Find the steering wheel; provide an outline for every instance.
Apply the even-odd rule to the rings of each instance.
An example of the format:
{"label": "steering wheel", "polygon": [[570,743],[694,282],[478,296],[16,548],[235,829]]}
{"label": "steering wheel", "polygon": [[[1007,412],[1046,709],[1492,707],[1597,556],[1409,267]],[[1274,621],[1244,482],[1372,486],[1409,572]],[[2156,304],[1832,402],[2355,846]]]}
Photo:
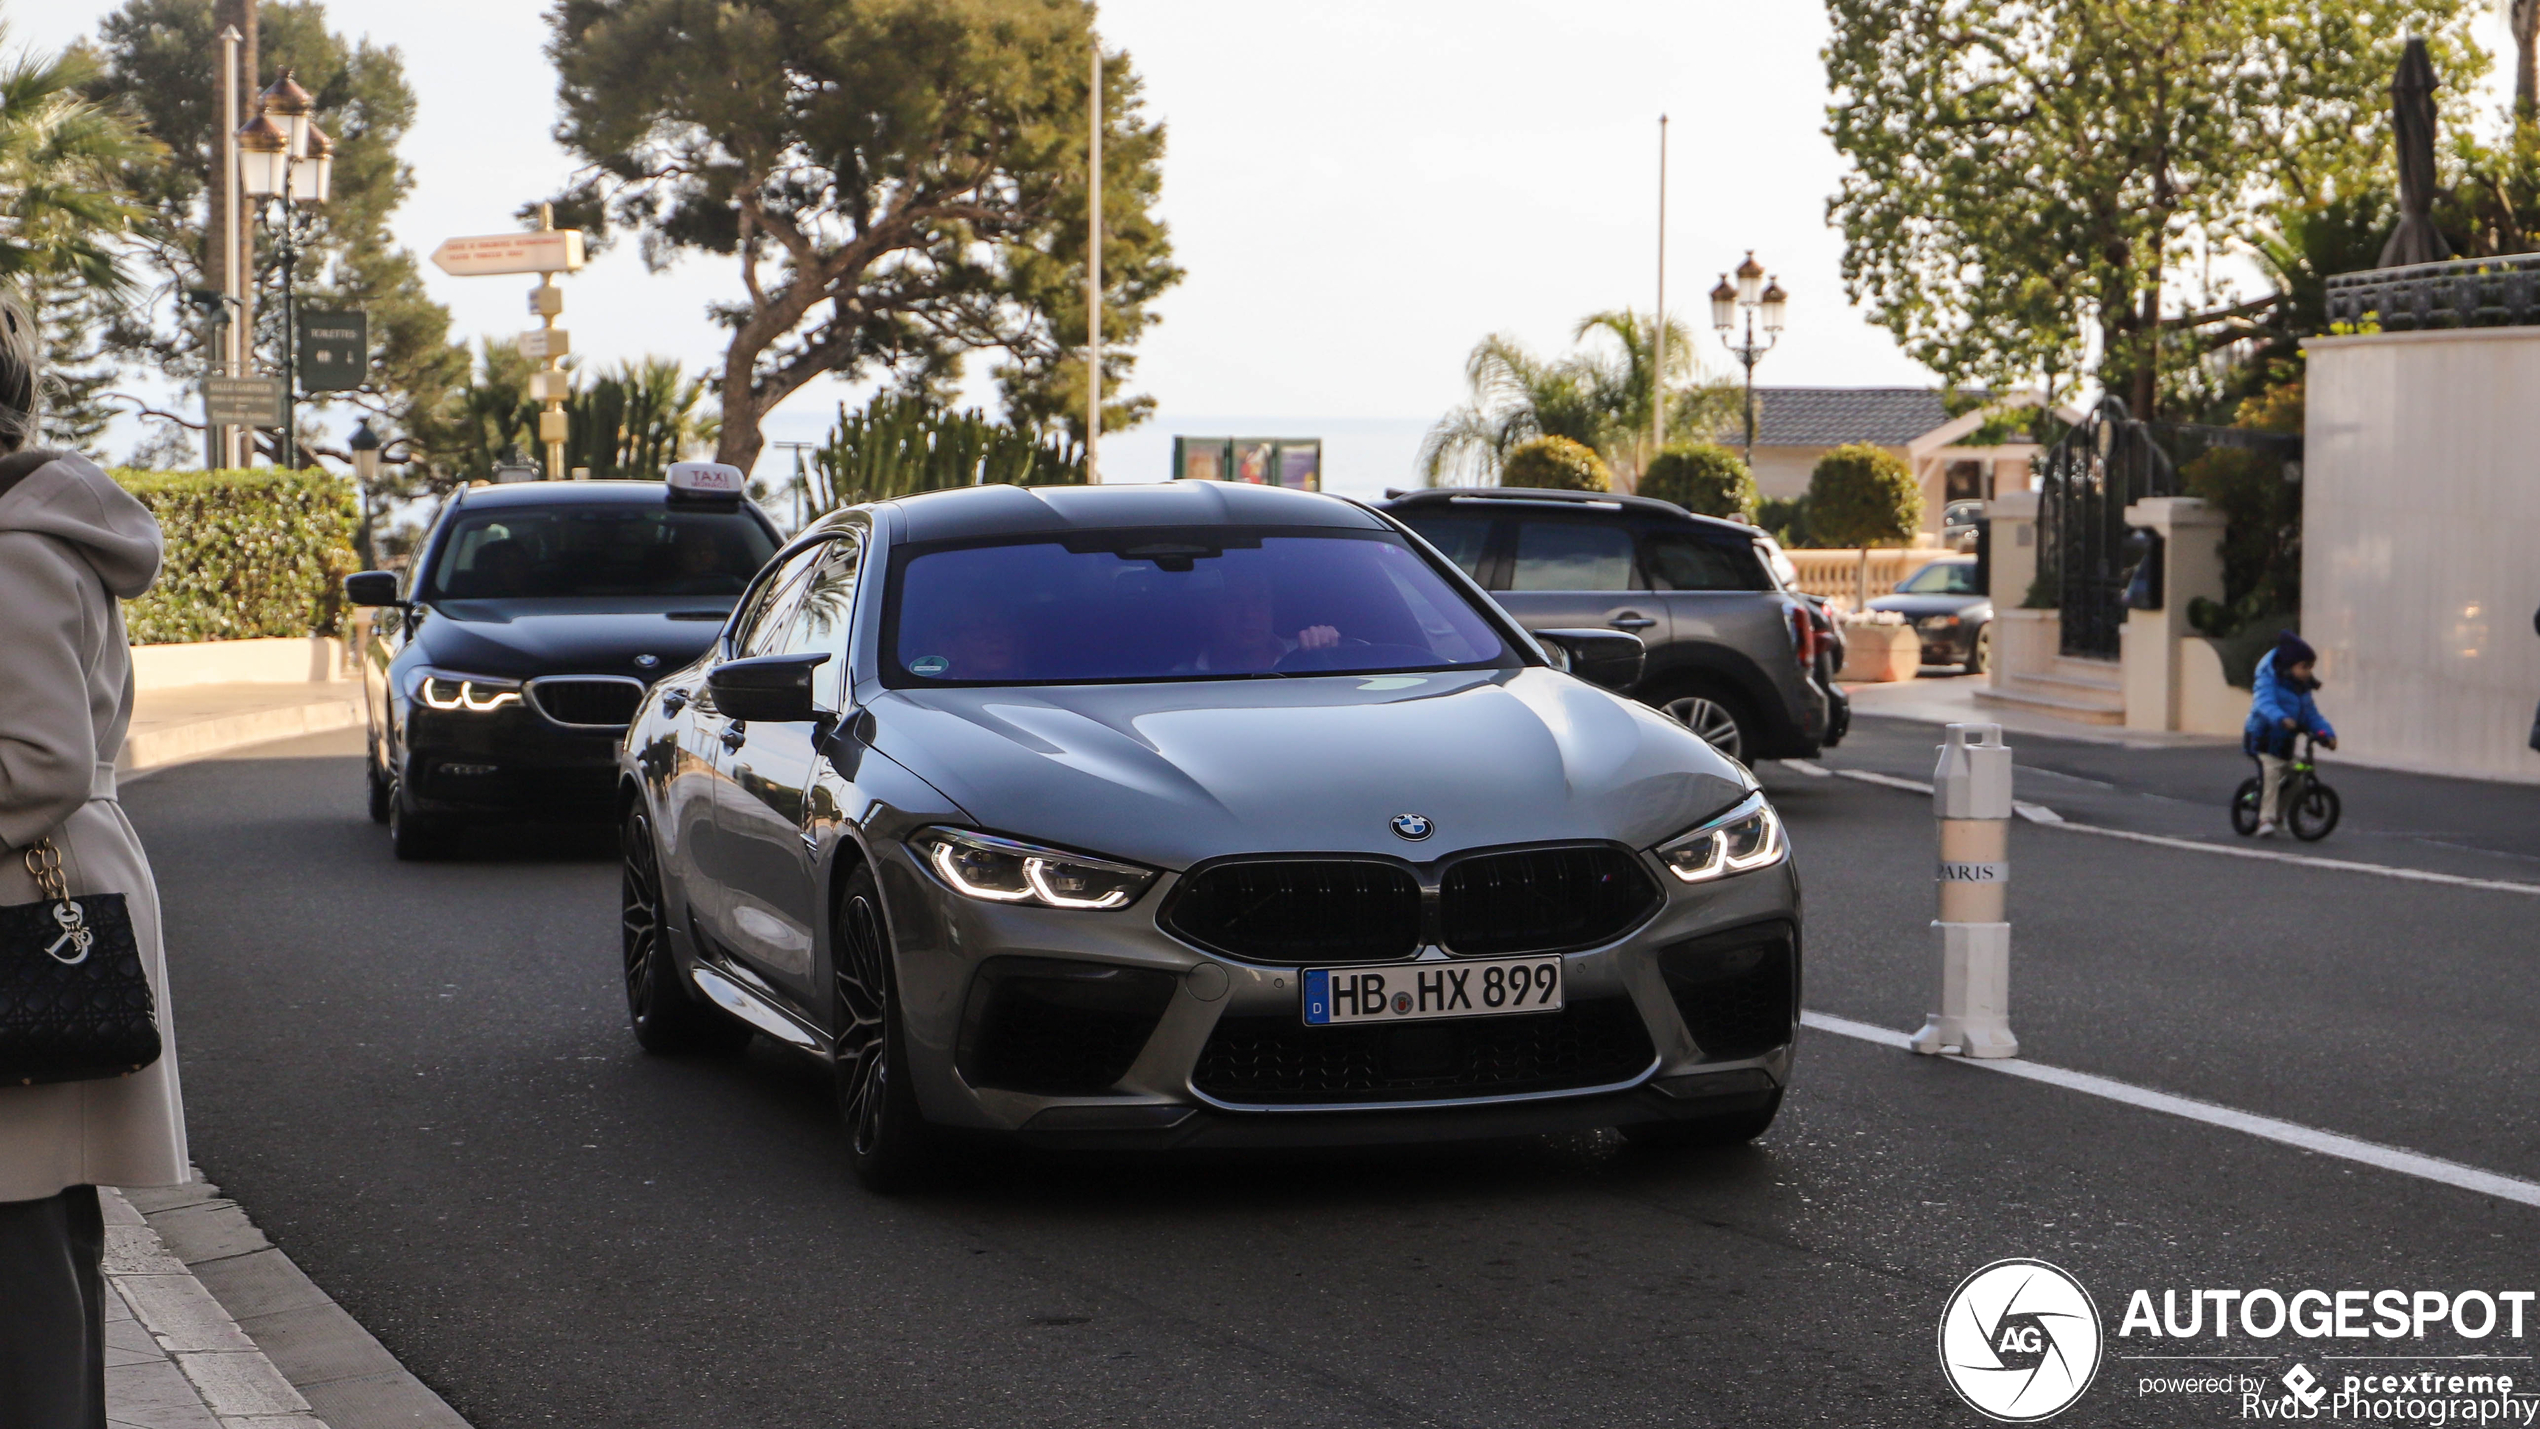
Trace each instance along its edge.
{"label": "steering wheel", "polygon": [[1325,670],[1387,664],[1427,665],[1438,662],[1435,654],[1425,648],[1397,643],[1380,643],[1344,637],[1337,645],[1320,649],[1299,648],[1286,654],[1272,668],[1279,672]]}

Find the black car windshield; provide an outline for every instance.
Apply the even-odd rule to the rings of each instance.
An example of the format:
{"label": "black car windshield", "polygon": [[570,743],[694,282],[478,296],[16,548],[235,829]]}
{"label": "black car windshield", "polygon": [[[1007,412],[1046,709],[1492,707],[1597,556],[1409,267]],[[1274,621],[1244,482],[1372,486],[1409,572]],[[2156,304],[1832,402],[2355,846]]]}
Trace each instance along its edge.
{"label": "black car windshield", "polygon": [[1919,594],[1978,594],[1974,564],[1970,562],[1940,562],[1925,566],[1908,579],[1899,589],[1904,593]]}
{"label": "black car windshield", "polygon": [[676,596],[737,597],[774,552],[774,542],[762,525],[746,512],[677,510],[657,505],[578,503],[513,505],[462,513],[442,537],[422,599],[590,598]]}
{"label": "black car windshield", "polygon": [[1391,532],[1207,529],[1122,531],[922,549],[902,560],[894,574],[885,657],[894,683],[973,684],[1054,684],[1402,671],[1507,665],[1513,656],[1488,621],[1420,556]]}

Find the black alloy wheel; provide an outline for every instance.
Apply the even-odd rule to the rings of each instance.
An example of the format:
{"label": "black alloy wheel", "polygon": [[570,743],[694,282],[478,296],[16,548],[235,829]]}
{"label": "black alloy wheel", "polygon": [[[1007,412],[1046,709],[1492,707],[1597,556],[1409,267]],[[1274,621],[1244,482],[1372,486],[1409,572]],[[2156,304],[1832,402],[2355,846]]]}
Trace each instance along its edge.
{"label": "black alloy wheel", "polygon": [[365,768],[368,816],[374,824],[385,825],[390,821],[393,789],[390,781],[381,769],[376,746],[373,742],[366,750]]}
{"label": "black alloy wheel", "polygon": [[733,1052],[748,1044],[752,1029],[700,1001],[686,990],[667,940],[663,889],[657,848],[649,820],[640,806],[628,810],[622,829],[621,917],[623,969],[631,1026],[638,1044],[647,1052],[664,1055],[692,1052]]}
{"label": "black alloy wheel", "polygon": [[390,779],[387,797],[387,825],[394,855],[400,861],[425,861],[441,858],[448,853],[455,830],[453,825],[444,819],[418,812],[410,808],[400,780]]}
{"label": "black alloy wheel", "polygon": [[932,1139],[920,1115],[909,1076],[891,946],[876,884],[869,867],[859,867],[841,890],[832,924],[833,973],[836,990],[836,1020],[833,1030],[833,1063],[839,1111],[849,1140],[851,1162],[858,1179],[869,1189],[888,1194],[910,1189],[922,1181],[933,1155]]}
{"label": "black alloy wheel", "polygon": [[2259,824],[2263,786],[2261,777],[2253,776],[2244,780],[2235,792],[2231,807],[2231,822],[2235,832],[2244,837],[2253,836]]}
{"label": "black alloy wheel", "polygon": [[2317,842],[2335,829],[2342,814],[2342,802],[2334,790],[2313,780],[2306,779],[2298,797],[2292,800],[2287,811],[2288,821],[2296,838],[2305,842]]}
{"label": "black alloy wheel", "polygon": [[1660,1151],[1728,1147],[1752,1141],[1766,1131],[1777,1117],[1783,1094],[1777,1089],[1762,1108],[1699,1119],[1630,1125],[1619,1128],[1626,1142],[1635,1147]]}

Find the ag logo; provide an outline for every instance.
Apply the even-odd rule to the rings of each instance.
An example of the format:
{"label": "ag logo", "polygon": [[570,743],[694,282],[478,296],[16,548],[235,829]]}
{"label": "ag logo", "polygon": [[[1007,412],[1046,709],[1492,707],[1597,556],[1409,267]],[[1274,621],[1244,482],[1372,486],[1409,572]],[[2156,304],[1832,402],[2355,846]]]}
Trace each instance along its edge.
{"label": "ag logo", "polygon": [[2304,1409],[2316,1409],[2328,1391],[2316,1374],[2306,1366],[2298,1363],[2282,1377],[2282,1381],[2291,1392],[2291,1400]]}
{"label": "ag logo", "polygon": [[1939,1355],[1946,1378],[1964,1401],[1983,1415],[2008,1423],[2045,1420],[2074,1404],[2093,1380],[2102,1355],[2102,1328],[2095,1305],[2077,1280],[2052,1264],[2032,1259],[2008,1259],[1985,1266],[1962,1282],[1946,1305],[1939,1335]]}
{"label": "ag logo", "polygon": [[1429,838],[1434,830],[1433,821],[1426,816],[1406,813],[1395,817],[1391,820],[1390,827],[1400,837],[1409,841],[1420,841]]}

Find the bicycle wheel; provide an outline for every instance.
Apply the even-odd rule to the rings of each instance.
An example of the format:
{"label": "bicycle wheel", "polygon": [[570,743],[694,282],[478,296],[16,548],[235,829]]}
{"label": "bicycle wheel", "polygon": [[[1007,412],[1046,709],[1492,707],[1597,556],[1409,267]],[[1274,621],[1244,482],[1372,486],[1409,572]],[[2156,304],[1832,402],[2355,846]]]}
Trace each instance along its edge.
{"label": "bicycle wheel", "polygon": [[2302,792],[2300,797],[2292,802],[2289,812],[2289,821],[2297,840],[2315,842],[2327,836],[2336,827],[2342,812],[2342,801],[2333,789],[2313,781]]}
{"label": "bicycle wheel", "polygon": [[2261,779],[2253,776],[2243,781],[2234,795],[2230,808],[2231,822],[2235,832],[2245,837],[2254,835],[2259,822],[2262,793]]}

